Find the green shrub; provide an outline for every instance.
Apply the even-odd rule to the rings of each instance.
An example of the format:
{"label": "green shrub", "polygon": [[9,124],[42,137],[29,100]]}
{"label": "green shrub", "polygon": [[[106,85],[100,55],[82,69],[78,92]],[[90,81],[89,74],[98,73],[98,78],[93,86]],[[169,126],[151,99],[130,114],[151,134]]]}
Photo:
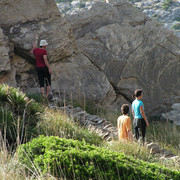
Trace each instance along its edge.
{"label": "green shrub", "polygon": [[85,3],[81,2],[80,1],[79,8],[84,8],[85,7]]}
{"label": "green shrub", "polygon": [[74,0],[55,0],[56,3],[65,2],[69,2],[69,3],[73,1]]}
{"label": "green shrub", "polygon": [[179,21],[180,23],[180,17],[176,17],[175,20],[175,21]]}
{"label": "green shrub", "polygon": [[89,145],[82,141],[62,139],[57,137],[47,137],[41,136],[38,138],[34,139],[30,142],[26,144],[21,145],[18,150],[18,157],[20,162],[24,164],[28,171],[38,171],[43,174],[49,173],[59,178],[63,177],[69,179],[122,179],[126,180],[143,179],[153,180],[162,179],[169,179],[178,180],[180,177],[180,172],[167,169],[167,168],[156,165],[156,164],[144,162],[140,160],[137,160],[132,157],[125,156],[123,153],[119,153],[108,150],[107,149]]}
{"label": "green shrub", "polygon": [[4,105],[7,101],[8,100],[7,97],[8,99],[9,86],[5,85],[6,84],[1,84],[0,87],[0,105]]}
{"label": "green shrub", "polygon": [[180,23],[176,23],[178,24],[175,24],[171,27],[176,30],[180,30]]}
{"label": "green shrub", "polygon": [[162,4],[162,8],[165,10],[166,10],[171,6],[172,2],[172,0],[164,0],[166,1]]}
{"label": "green shrub", "polygon": [[41,94],[39,94],[35,93],[37,94],[33,93],[29,94],[31,93],[27,94],[27,96],[29,99],[33,99],[34,101],[42,104],[47,105],[47,103],[48,103],[46,98]]}
{"label": "green shrub", "polygon": [[39,113],[43,112],[43,108],[37,103],[30,99],[22,92],[18,89],[9,86],[1,83],[0,88],[0,123],[3,139],[6,139],[9,144],[15,146],[18,138],[19,143],[23,143],[25,139],[30,139],[35,130],[36,124],[37,124],[37,120],[39,117]]}

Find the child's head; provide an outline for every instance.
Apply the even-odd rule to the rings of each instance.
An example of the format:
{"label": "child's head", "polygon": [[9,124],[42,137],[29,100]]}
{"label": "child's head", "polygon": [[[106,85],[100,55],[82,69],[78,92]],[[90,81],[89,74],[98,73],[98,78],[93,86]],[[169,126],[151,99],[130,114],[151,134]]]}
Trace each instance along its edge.
{"label": "child's head", "polygon": [[128,104],[123,104],[121,107],[121,111],[123,115],[124,113],[124,115],[129,113],[129,105]]}

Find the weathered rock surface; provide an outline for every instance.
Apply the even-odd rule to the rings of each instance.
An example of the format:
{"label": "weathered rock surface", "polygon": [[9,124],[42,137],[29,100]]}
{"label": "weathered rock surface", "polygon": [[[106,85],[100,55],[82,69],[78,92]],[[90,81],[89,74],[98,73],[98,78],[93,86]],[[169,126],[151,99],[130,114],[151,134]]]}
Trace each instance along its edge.
{"label": "weathered rock surface", "polygon": [[[155,19],[164,24],[165,27],[171,29],[176,29],[175,26],[179,24],[180,18],[179,20],[180,14],[180,1],[178,0],[164,1],[166,0],[131,0],[129,1],[138,8],[140,9],[150,17],[154,18]],[[175,34],[180,37],[180,32],[177,28],[177,31],[174,31]]]}
{"label": "weathered rock surface", "polygon": [[54,1],[50,0],[41,0],[37,2],[36,0],[30,1],[25,0],[21,1],[17,0],[13,1],[11,0],[5,1],[7,0],[2,0],[0,4],[1,11],[0,12],[0,25],[3,30],[4,34],[9,37],[9,38],[14,45],[17,52],[31,62],[33,61],[29,52],[32,47],[32,42],[38,42],[42,39],[46,39],[50,45],[48,50],[50,61],[58,61],[68,56],[70,56],[77,51],[77,48],[75,40],[71,32],[71,28],[69,24],[62,18],[56,5]]}
{"label": "weathered rock surface", "polygon": [[172,110],[168,112],[162,114],[162,117],[166,119],[167,120],[173,121],[175,124],[180,125],[180,103],[176,103],[172,105],[171,108]]}
{"label": "weathered rock surface", "polygon": [[3,71],[4,73],[10,70],[10,61],[7,48],[6,47],[7,42],[4,38],[6,37],[3,35],[3,32],[1,28],[0,29],[0,55],[1,53],[0,60],[1,64],[0,65],[0,70],[1,74]]}
{"label": "weathered rock surface", "polygon": [[144,92],[144,101],[146,109],[152,115],[156,115],[169,110],[172,104],[180,102],[180,43],[179,39],[170,32],[157,23],[150,19],[143,13],[124,0],[114,1],[110,1],[110,3],[96,3],[87,11],[71,16],[66,16],[67,22],[60,14],[55,2],[52,0],[29,1],[25,0],[2,0],[0,3],[0,27],[4,30],[0,34],[0,49],[3,55],[0,62],[0,82],[7,82],[9,85],[18,86],[22,89],[31,92],[35,92],[38,88],[37,77],[34,66],[34,57],[29,53],[35,40],[38,44],[41,39],[45,39],[49,42],[48,50],[48,58],[51,64],[53,70],[52,81],[52,89],[69,98],[82,98],[96,102],[98,104],[106,105],[115,108],[119,108],[121,104],[132,101],[131,95],[134,90],[138,88],[143,88]]}
{"label": "weathered rock surface", "polygon": [[[123,0],[127,2],[127,1],[131,2],[131,3],[150,17],[163,24],[167,28],[172,30],[177,29],[173,32],[180,37],[179,25],[180,21],[179,17],[180,15],[180,1],[178,0],[164,1],[166,0]],[[60,1],[57,0],[57,5],[62,15],[67,14],[76,14],[80,12],[78,11],[85,11],[91,7],[94,3],[99,2],[108,2],[113,3],[118,1],[116,0],[84,0]]]}
{"label": "weathered rock surface", "polygon": [[31,1],[25,0],[2,0],[0,3],[0,26],[2,29],[0,32],[0,48],[1,54],[0,69],[0,83],[4,82],[10,85],[19,87],[23,90],[30,92],[36,92],[39,90],[37,80],[37,76],[35,70],[35,60],[33,56],[30,52],[33,42],[37,42],[39,44],[40,39],[46,39],[49,45],[47,49],[48,53],[48,58],[51,64],[53,72],[52,79],[52,89],[59,92],[69,98],[84,98],[103,104],[109,105],[117,98],[114,90],[104,73],[99,71],[99,69],[93,65],[86,55],[83,55],[78,47],[70,26],[65,19],[61,16],[57,7],[53,0],[41,0],[37,1],[35,0]]}
{"label": "weathered rock surface", "polygon": [[131,95],[136,88],[143,88],[144,94],[144,101],[147,113],[148,111],[150,115],[157,115],[170,109],[172,103],[180,102],[180,39],[177,37],[170,31],[166,29],[156,22],[152,20],[143,13],[125,1],[120,0],[118,1],[110,1],[111,4],[103,3],[95,3],[88,11],[79,12],[79,14],[64,16],[71,25],[75,36],[81,49],[83,49],[83,52],[92,62],[96,66],[105,74],[115,90],[117,94],[122,94],[130,103],[132,100]]}

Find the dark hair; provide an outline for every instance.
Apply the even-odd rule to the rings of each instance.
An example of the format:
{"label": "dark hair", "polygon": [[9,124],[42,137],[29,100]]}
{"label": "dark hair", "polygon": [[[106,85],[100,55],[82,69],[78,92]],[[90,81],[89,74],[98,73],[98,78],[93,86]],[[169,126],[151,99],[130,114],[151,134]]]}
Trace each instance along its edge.
{"label": "dark hair", "polygon": [[132,96],[133,98],[141,96],[142,92],[143,92],[142,89],[138,89],[136,90],[135,90],[134,94]]}
{"label": "dark hair", "polygon": [[121,110],[122,114],[128,114],[129,112],[129,105],[128,104],[124,104],[121,106]]}

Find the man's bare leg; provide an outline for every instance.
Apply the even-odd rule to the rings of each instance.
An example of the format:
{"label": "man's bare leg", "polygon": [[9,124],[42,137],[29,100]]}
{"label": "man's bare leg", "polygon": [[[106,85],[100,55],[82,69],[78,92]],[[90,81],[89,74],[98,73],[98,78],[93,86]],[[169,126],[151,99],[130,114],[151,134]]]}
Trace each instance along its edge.
{"label": "man's bare leg", "polygon": [[50,90],[50,86],[45,87],[47,88],[46,95],[47,99],[48,98]]}
{"label": "man's bare leg", "polygon": [[39,88],[41,89],[41,93],[43,96],[44,98],[45,96],[44,87]]}

